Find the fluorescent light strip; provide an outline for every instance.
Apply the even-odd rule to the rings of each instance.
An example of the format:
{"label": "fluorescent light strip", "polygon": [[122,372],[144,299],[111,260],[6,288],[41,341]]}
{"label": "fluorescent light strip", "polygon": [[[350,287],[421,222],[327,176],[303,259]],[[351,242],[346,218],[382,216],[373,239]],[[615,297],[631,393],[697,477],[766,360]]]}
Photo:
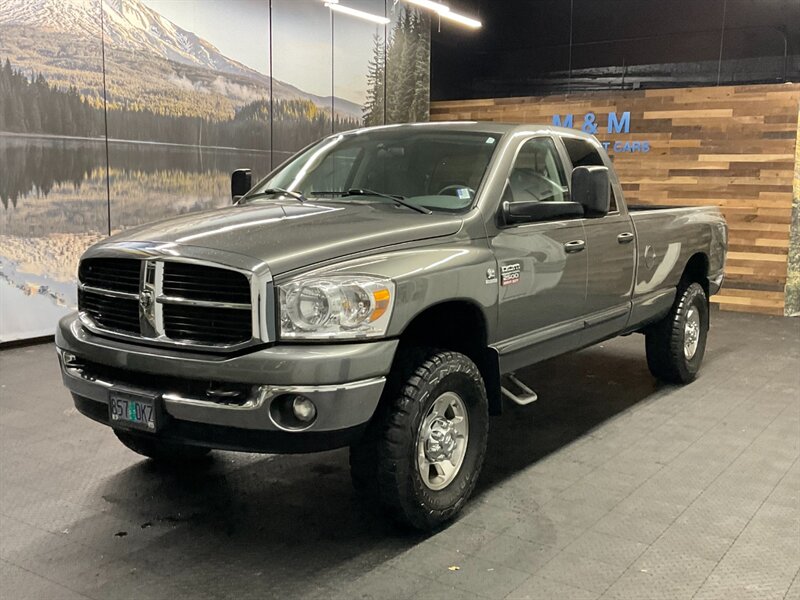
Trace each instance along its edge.
{"label": "fluorescent light strip", "polygon": [[441,13],[441,17],[461,24],[471,28],[476,29],[482,27],[482,23],[475,19],[450,11],[443,13]]}
{"label": "fluorescent light strip", "polygon": [[475,19],[454,12],[446,5],[430,0],[405,0],[410,3],[425,8],[429,9],[435,12],[441,17],[453,21],[471,28],[478,28],[482,27],[482,23]]}
{"label": "fluorescent light strip", "polygon": [[434,11],[441,14],[450,11],[449,7],[440,3],[430,0],[405,0],[408,2]]}
{"label": "fluorescent light strip", "polygon": [[354,17],[359,18],[379,24],[386,25],[391,21],[388,18],[348,7],[338,3],[338,0],[325,2],[325,6],[334,11],[349,15]]}

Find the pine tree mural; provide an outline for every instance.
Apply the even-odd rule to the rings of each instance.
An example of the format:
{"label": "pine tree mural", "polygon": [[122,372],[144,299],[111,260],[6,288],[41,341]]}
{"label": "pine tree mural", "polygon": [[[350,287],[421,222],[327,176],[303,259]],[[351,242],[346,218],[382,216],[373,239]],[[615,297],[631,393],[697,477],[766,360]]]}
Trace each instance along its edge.
{"label": "pine tree mural", "polygon": [[429,115],[430,81],[430,18],[419,11],[402,7],[389,35],[385,50],[380,41],[380,37],[376,35],[372,59],[369,63],[367,100],[364,107],[364,125],[374,125],[392,123],[426,121]]}
{"label": "pine tree mural", "polygon": [[376,33],[373,37],[373,57],[368,64],[367,80],[368,84],[367,97],[363,110],[364,114],[363,121],[366,126],[380,125],[385,123],[385,54],[384,39]]}
{"label": "pine tree mural", "polygon": [[[270,111],[269,100],[257,100],[238,108],[230,118],[224,120],[191,116],[176,116],[158,113],[148,108],[126,105],[111,109],[114,121],[109,134],[112,139],[143,140],[170,143],[263,149],[269,149],[270,131],[271,125],[282,145],[275,149],[296,149],[331,132],[334,127],[338,130],[352,129],[359,126],[358,120],[340,116],[321,109],[310,100],[298,98],[274,101]],[[7,59],[0,71],[0,130],[16,133],[95,137],[103,137],[104,131],[101,107],[96,107],[74,87],[62,89],[50,85],[41,73],[29,79],[21,70],[15,69]],[[383,92],[382,88],[379,93],[381,111]]]}

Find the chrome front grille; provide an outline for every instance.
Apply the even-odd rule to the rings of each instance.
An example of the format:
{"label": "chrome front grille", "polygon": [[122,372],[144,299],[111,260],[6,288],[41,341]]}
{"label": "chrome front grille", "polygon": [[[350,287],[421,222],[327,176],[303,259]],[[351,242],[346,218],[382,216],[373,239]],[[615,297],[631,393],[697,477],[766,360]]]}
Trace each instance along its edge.
{"label": "chrome front grille", "polygon": [[250,288],[246,276],[238,272],[190,263],[167,262],[164,266],[163,287],[164,295],[170,297],[180,297],[189,299],[206,300],[250,307]]}
{"label": "chrome front grille", "polygon": [[139,312],[139,306],[138,299],[125,299],[107,295],[101,290],[91,290],[85,288],[79,289],[78,300],[80,309],[90,316],[93,321],[101,327],[110,330],[136,334],[140,333]]}
{"label": "chrome front grille", "polygon": [[254,310],[254,300],[258,302],[267,295],[255,287],[257,279],[249,273],[190,260],[108,258],[84,258],[79,268],[79,309],[82,321],[90,329],[154,342],[220,349],[237,347],[266,339],[260,329],[260,316],[263,311]]}
{"label": "chrome front grille", "polygon": [[136,334],[140,332],[138,294],[140,286],[141,261],[134,259],[119,259],[97,258],[81,262],[79,269],[79,279],[80,283],[78,299],[80,309],[90,316],[97,325],[108,330]]}
{"label": "chrome front grille", "polygon": [[174,304],[165,304],[163,308],[164,329],[167,336],[172,339],[190,341],[199,339],[211,344],[235,344],[245,342],[251,338],[252,322],[250,310],[211,307],[189,306]]}
{"label": "chrome front grille", "polygon": [[141,261],[136,259],[121,259],[95,258],[82,261],[79,268],[79,279],[84,286],[138,294],[140,286]]}

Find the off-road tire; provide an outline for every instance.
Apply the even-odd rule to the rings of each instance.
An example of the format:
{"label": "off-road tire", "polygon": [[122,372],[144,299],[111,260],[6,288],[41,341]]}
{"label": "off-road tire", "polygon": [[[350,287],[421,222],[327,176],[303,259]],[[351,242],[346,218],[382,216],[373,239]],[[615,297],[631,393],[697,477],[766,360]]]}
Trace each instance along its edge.
{"label": "off-road tire", "polygon": [[[401,523],[422,530],[431,530],[452,519],[461,509],[473,491],[483,463],[488,435],[488,403],[484,383],[478,368],[466,355],[449,351],[429,351],[412,360],[406,376],[384,400],[362,441],[351,447],[350,462],[353,481],[356,488],[374,499]],[[416,459],[417,441],[421,421],[437,398],[446,391],[456,392],[463,401],[468,415],[468,438],[463,461],[455,478],[444,489],[432,490],[423,482]]]}
{"label": "off-road tire", "polygon": [[[709,306],[706,294],[702,286],[695,282],[681,285],[670,313],[660,321],[650,326],[646,332],[646,351],[648,367],[652,374],[660,380],[670,383],[683,384],[690,383],[697,377],[704,355],[709,325]],[[684,352],[685,327],[688,313],[693,306],[699,315],[699,334],[697,347],[692,357],[687,359]]]}
{"label": "off-road tire", "polygon": [[115,436],[130,450],[159,462],[166,463],[190,463],[204,460],[210,452],[209,448],[172,443],[158,438],[150,434],[142,434],[114,429]]}

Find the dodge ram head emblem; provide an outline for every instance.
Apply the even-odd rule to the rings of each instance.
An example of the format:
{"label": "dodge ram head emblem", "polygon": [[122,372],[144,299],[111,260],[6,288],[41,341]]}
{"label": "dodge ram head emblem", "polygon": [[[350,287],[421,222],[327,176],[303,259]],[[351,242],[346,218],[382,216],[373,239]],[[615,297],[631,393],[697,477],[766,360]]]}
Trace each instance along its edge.
{"label": "dodge ram head emblem", "polygon": [[[157,269],[155,261],[146,261],[143,267],[142,277],[139,295],[140,317],[140,322],[142,322],[143,329],[142,334],[147,335],[157,332],[156,301],[156,271]],[[152,332],[146,331],[148,325]],[[145,321],[147,326],[143,325]]]}
{"label": "dodge ram head emblem", "polygon": [[143,289],[140,294],[139,300],[143,311],[147,312],[151,312],[154,304],[154,300],[153,293],[150,289]]}
{"label": "dodge ram head emblem", "polygon": [[139,301],[142,313],[151,325],[155,326],[155,300],[153,290],[145,288],[141,290],[139,297]]}

